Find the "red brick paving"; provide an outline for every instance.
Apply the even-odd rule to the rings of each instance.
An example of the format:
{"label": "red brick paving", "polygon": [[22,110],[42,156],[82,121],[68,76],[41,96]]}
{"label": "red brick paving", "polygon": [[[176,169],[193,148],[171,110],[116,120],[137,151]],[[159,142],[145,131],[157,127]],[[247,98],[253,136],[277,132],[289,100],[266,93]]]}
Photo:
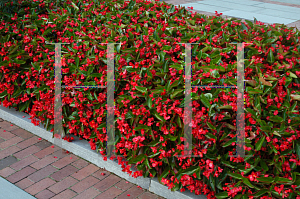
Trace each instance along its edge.
{"label": "red brick paving", "polygon": [[125,180],[122,180],[115,185],[115,186],[122,190],[126,191],[127,190],[133,186],[135,185],[129,182],[127,184]]}
{"label": "red brick paving", "polygon": [[17,172],[9,167],[7,167],[1,170],[0,171],[0,176],[4,177],[5,178],[14,173],[15,172]]}
{"label": "red brick paving", "polygon": [[22,189],[25,189],[35,183],[33,182],[27,178],[24,178],[24,179],[15,184],[17,186]]}
{"label": "red brick paving", "polygon": [[19,181],[28,176],[36,171],[36,170],[28,166],[19,171],[13,174],[6,178],[6,180],[10,181],[11,183],[15,183]]}
{"label": "red brick paving", "polygon": [[30,165],[32,167],[36,169],[40,169],[56,161],[58,159],[53,158],[53,156],[47,156]]}
{"label": "red brick paving", "polygon": [[59,150],[59,147],[55,146],[53,147],[55,148],[51,148],[51,146],[48,147],[38,152],[33,154],[35,156],[40,159],[41,159],[50,154],[55,152],[55,151]]}
{"label": "red brick paving", "polygon": [[93,186],[97,189],[102,192],[103,192],[118,182],[121,181],[121,178],[113,174],[110,175],[95,185]]}
{"label": "red brick paving", "polygon": [[0,148],[3,149],[7,148],[20,142],[24,140],[25,139],[23,139],[19,137],[14,137],[10,139],[5,141],[5,142],[0,143]]}
{"label": "red brick paving", "polygon": [[34,136],[24,141],[17,144],[18,147],[22,149],[24,149],[32,145],[34,145],[34,144],[39,142],[38,137],[36,136]]}
{"label": "red brick paving", "polygon": [[83,192],[72,199],[91,199],[95,197],[100,194],[100,192],[91,187],[91,188],[88,189]]}
{"label": "red brick paving", "polygon": [[52,192],[46,189],[46,190],[41,191],[41,192],[34,196],[38,199],[48,199],[53,197],[54,196],[56,195]]}
{"label": "red brick paving", "polygon": [[156,195],[152,193],[148,192],[145,192],[139,196],[139,199],[151,199],[156,197]]}
{"label": "red brick paving", "polygon": [[[78,158],[78,157],[74,155],[69,155],[71,156],[67,156],[51,164],[51,165],[60,169],[73,162],[79,159]],[[69,158],[72,157],[72,159]]]}
{"label": "red brick paving", "polygon": [[11,139],[13,137],[15,137],[15,135],[9,132],[8,131],[4,132],[4,129],[0,129],[0,137],[6,140]]}
{"label": "red brick paving", "polygon": [[79,182],[73,186],[72,185],[71,190],[76,191],[74,192],[80,193],[84,191],[90,187],[101,181],[96,178],[92,176],[90,176],[86,178]]}
{"label": "red brick paving", "polygon": [[25,189],[25,191],[32,195],[35,195],[40,192],[54,184],[55,184],[55,181],[49,178],[46,178],[32,185]]}
{"label": "red brick paving", "polygon": [[53,199],[68,199],[72,198],[77,195],[75,192],[70,190],[71,189],[68,189],[64,191],[52,198]]}
{"label": "red brick paving", "polygon": [[113,199],[122,193],[123,191],[115,187],[112,187],[110,188],[96,197],[95,199],[104,199],[102,198],[109,199]]}
{"label": "red brick paving", "polygon": [[[1,128],[4,130],[8,131],[12,131],[19,128],[20,127],[18,127],[13,124],[9,122],[4,120],[4,121],[1,122]],[[11,126],[12,125],[14,126]]]}
{"label": "red brick paving", "polygon": [[82,159],[80,159],[70,165],[74,166],[79,169],[86,167],[89,163],[86,161]]}
{"label": "red brick paving", "polygon": [[10,156],[8,155],[12,155],[12,154],[17,152],[21,150],[21,149],[16,146],[12,146],[10,147],[0,151],[0,159],[5,159],[3,158]]}
{"label": "red brick paving", "polygon": [[[101,180],[105,178],[110,175],[110,172],[102,169],[99,170],[92,174],[92,176],[93,176]],[[105,175],[100,174],[102,173]]]}
{"label": "red brick paving", "polygon": [[34,182],[37,182],[47,177],[53,173],[57,171],[57,169],[50,165],[49,165],[45,167],[32,174],[29,177],[28,175],[28,179],[29,179]]}
{"label": "red brick paving", "polygon": [[50,176],[52,178],[57,181],[60,181],[66,177],[67,177],[74,173],[78,171],[78,169],[70,165],[67,166],[60,170]]}
{"label": "red brick paving", "polygon": [[68,177],[50,187],[48,189],[54,193],[58,194],[59,193],[63,191],[72,186],[78,182],[79,182],[79,181],[71,177]]}
{"label": "red brick paving", "polygon": [[23,129],[20,128],[16,129],[10,132],[13,134],[24,139],[26,139],[30,138],[34,136],[33,134],[28,132],[29,131],[27,131]]}
{"label": "red brick paving", "polygon": [[[137,197],[143,193],[144,191],[136,186],[134,186],[128,190],[124,192],[116,198],[119,199],[133,199]],[[130,196],[127,195],[130,194]]]}
{"label": "red brick paving", "polygon": [[31,155],[27,157],[9,166],[12,168],[16,170],[19,170],[37,161],[39,159],[35,157]]}
{"label": "red brick paving", "polygon": [[36,152],[40,151],[40,148],[36,146],[32,145],[34,146],[31,146],[19,152],[14,154],[15,157],[19,159],[22,159]]}
{"label": "red brick paving", "polygon": [[92,164],[89,164],[89,165],[83,168],[77,172],[72,175],[72,177],[73,177],[78,180],[81,180],[85,178],[98,170],[100,169],[96,166]]}

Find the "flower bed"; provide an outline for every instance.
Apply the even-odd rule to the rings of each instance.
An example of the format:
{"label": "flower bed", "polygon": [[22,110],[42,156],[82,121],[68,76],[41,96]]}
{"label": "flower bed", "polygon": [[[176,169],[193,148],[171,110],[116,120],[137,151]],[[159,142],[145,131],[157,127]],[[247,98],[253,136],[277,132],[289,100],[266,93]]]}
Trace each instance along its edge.
{"label": "flower bed", "polygon": [[[208,198],[293,198],[300,197],[300,141],[300,115],[299,111],[300,91],[299,31],[279,24],[267,26],[258,21],[243,23],[239,20],[231,19],[222,19],[219,13],[212,17],[191,13],[185,9],[159,2],[138,1],[56,1],[26,1],[19,1],[12,14],[1,12],[0,30],[1,34],[0,69],[0,102],[6,107],[14,107],[31,115],[32,122],[37,126],[41,120],[52,132],[54,125],[54,46],[44,43],[71,43],[62,47],[62,82],[66,85],[106,85],[107,46],[99,43],[122,43],[121,47],[116,44],[115,63],[115,103],[116,154],[123,154],[127,160],[119,160],[124,172],[137,176],[151,177],[156,176],[172,190],[190,190],[196,194],[208,194]],[[89,88],[77,89],[63,88],[62,103],[63,125],[67,134],[74,134],[90,141],[91,149],[99,151],[106,159],[106,89],[93,89]],[[231,42],[252,44],[245,46],[245,120],[246,154],[254,157],[241,158],[229,157],[235,153],[236,133],[237,90],[228,88],[192,88],[193,119],[192,123],[193,145],[193,154],[201,157],[178,157],[184,150],[183,120],[184,94],[184,46],[177,43],[199,43],[192,46],[192,85],[236,85],[235,77],[237,72],[236,46]],[[129,169],[134,163],[139,171],[133,173]]]}

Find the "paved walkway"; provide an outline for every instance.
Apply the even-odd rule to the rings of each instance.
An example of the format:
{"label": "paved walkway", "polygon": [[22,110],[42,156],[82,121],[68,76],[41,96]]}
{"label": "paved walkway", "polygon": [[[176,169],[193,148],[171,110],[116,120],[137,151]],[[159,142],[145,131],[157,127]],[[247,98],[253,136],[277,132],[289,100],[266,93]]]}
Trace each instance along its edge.
{"label": "paved walkway", "polygon": [[110,172],[100,168],[60,148],[45,140],[43,140],[29,132],[0,118],[0,195],[0,199],[32,199],[36,198],[41,199],[46,199],[50,198],[57,199],[67,199],[71,198],[78,199],[111,199],[115,198],[120,199],[165,199],[162,197],[158,196],[123,179]]}
{"label": "paved walkway", "polygon": [[164,0],[164,2],[175,5],[185,6],[188,10],[188,7],[194,7],[191,11],[211,16],[215,16],[215,11],[218,11],[218,13],[222,13],[224,18],[234,17],[253,21],[255,17],[259,21],[268,24],[278,23],[287,25],[289,27],[295,27],[300,29],[300,1],[298,0],[239,0],[176,0]]}

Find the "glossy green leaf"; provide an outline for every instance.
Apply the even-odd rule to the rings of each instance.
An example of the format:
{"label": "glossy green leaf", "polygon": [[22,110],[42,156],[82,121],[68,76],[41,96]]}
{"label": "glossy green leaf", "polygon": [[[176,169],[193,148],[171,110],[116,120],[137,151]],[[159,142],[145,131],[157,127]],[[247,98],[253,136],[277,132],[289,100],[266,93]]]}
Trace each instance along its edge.
{"label": "glossy green leaf", "polygon": [[215,195],[215,197],[218,199],[222,199],[230,197],[228,196],[228,192],[224,191],[226,192],[221,192]]}
{"label": "glossy green leaf", "polygon": [[270,49],[267,57],[267,61],[271,64],[273,64],[275,60],[272,50]]}
{"label": "glossy green leaf", "polygon": [[265,139],[265,136],[263,136],[255,145],[256,152],[257,150],[258,152],[261,148]]}
{"label": "glossy green leaf", "polygon": [[231,145],[232,143],[236,141],[236,137],[233,137],[233,138],[225,143],[222,147],[226,147]]}
{"label": "glossy green leaf", "polygon": [[208,108],[210,108],[211,105],[209,101],[206,97],[206,95],[205,97],[202,93],[200,96],[200,98],[201,102]]}
{"label": "glossy green leaf", "polygon": [[275,115],[277,116],[270,116],[270,119],[268,120],[278,123],[280,123],[284,121],[282,117]]}
{"label": "glossy green leaf", "polygon": [[147,88],[145,87],[135,86],[135,88],[139,91],[143,93],[146,93],[147,92]]}

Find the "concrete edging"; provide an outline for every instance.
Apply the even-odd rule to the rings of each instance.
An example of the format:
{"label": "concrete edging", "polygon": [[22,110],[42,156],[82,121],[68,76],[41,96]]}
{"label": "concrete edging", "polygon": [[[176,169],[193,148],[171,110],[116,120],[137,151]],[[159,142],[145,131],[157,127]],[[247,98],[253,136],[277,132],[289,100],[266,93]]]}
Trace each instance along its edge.
{"label": "concrete edging", "polygon": [[[74,141],[68,142],[62,139],[62,148],[69,151],[78,156],[92,163],[101,168],[104,168],[109,171],[130,182],[138,185],[145,189],[158,195],[164,197],[168,199],[207,199],[206,195],[196,195],[188,190],[184,192],[177,191],[173,192],[166,186],[159,183],[157,177],[153,178],[154,179],[149,178],[139,177],[135,178],[130,176],[126,173],[122,171],[121,165],[119,165],[116,159],[113,161],[109,159],[106,161],[104,161],[101,155],[95,151],[91,150],[90,145],[87,140],[79,140],[79,137],[69,134],[70,136],[74,137]],[[13,108],[7,108],[0,105],[0,118],[1,118],[14,124],[54,144],[54,138],[52,138],[52,133],[46,130],[43,124],[41,122],[40,126],[36,126],[29,120],[30,116],[26,113],[17,111]]]}

